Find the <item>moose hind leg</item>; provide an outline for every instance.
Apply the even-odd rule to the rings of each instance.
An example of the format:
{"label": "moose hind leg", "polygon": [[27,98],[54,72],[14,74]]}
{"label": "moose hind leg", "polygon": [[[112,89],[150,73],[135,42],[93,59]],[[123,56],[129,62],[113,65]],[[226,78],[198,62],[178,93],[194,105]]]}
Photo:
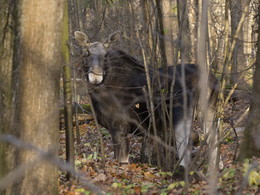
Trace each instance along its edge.
{"label": "moose hind leg", "polygon": [[112,138],[112,139],[114,146],[114,155],[117,160],[122,163],[128,163],[129,161],[129,141],[127,137],[127,133],[123,131],[117,130],[115,132],[114,130],[112,134],[111,132]]}
{"label": "moose hind leg", "polygon": [[189,144],[189,140],[191,131],[192,119],[190,112],[187,116],[186,121],[183,116],[180,119],[175,126],[175,133],[176,143],[178,155],[179,158],[182,158],[180,164],[182,166],[186,167],[189,165],[190,159],[190,150],[188,146]]}

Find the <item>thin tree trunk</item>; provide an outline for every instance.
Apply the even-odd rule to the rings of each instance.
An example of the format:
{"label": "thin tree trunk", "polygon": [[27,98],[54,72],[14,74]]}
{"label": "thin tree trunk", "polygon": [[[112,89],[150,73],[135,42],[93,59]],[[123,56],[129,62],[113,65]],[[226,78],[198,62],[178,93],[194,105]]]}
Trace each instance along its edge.
{"label": "thin tree trunk", "polygon": [[187,6],[187,0],[177,0],[178,12],[179,34],[180,32],[180,49],[181,63],[190,63],[191,59],[191,39],[190,34],[188,17]]}
{"label": "thin tree trunk", "polygon": [[230,82],[233,83],[237,83],[238,81],[239,76],[240,76],[238,72],[243,69],[246,63],[244,51],[243,34],[243,26],[240,31],[237,35],[235,34],[242,16],[242,12],[247,12],[246,6],[247,2],[245,4],[244,1],[246,0],[232,0],[230,1],[231,21],[231,34],[236,36],[232,38],[236,41],[233,52],[232,51],[231,73]]}
{"label": "thin tree trunk", "polygon": [[[66,144],[66,160],[73,168],[74,166],[74,137],[73,133],[72,106],[72,96],[71,75],[71,68],[69,65],[69,56],[68,43],[69,31],[68,24],[69,24],[67,12],[65,12],[64,27],[63,26],[64,31],[63,42],[63,71],[63,84],[64,90],[63,88],[64,94],[64,112],[65,124]],[[69,174],[67,174],[67,180],[71,179]],[[68,5],[66,2],[66,7],[68,8],[67,5]],[[66,11],[69,9],[64,9]]]}
{"label": "thin tree trunk", "polygon": [[[72,96],[71,77],[71,73],[70,66],[66,65],[63,68],[63,73],[64,99],[64,112],[65,124],[66,144],[66,161],[73,166],[74,164],[74,139],[73,130],[72,111]],[[68,181],[70,179],[70,175],[68,173],[67,177]]]}
{"label": "thin tree trunk", "polygon": [[[72,0],[69,0],[69,14],[70,12],[69,19],[69,34],[71,34],[76,31],[79,30],[81,30],[79,24],[79,15],[78,11],[77,0],[76,1]],[[80,144],[80,134],[79,130],[78,113],[78,107],[77,104],[74,108],[74,116],[75,120],[76,136],[77,144]],[[77,77],[76,70],[73,70],[73,76],[74,80],[73,84],[74,98],[74,102],[77,102],[77,85],[76,80],[75,78]],[[73,53],[73,50],[71,50],[70,60],[70,64],[74,65],[72,63],[75,59],[75,57]],[[69,42],[72,43],[73,43],[73,41],[72,36],[68,36],[70,37]],[[69,77],[68,80],[70,79]]]}
{"label": "thin tree trunk", "polygon": [[191,43],[190,52],[190,62],[194,63],[196,62],[197,46],[196,48],[197,42],[198,24],[198,13],[197,15],[198,9],[198,1],[196,0],[188,0],[187,6],[187,14],[189,25],[190,41],[191,39],[190,45]]}
{"label": "thin tree trunk", "polygon": [[172,11],[173,3],[172,1],[165,1],[162,3],[163,17],[164,34],[164,38],[165,50],[168,64],[173,65],[174,63],[174,49],[173,39],[174,33],[173,35],[173,30],[176,30],[173,27],[174,20],[172,20],[173,16],[174,16],[174,12]]}
{"label": "thin tree trunk", "polygon": [[159,45],[161,57],[161,65],[165,74],[167,73],[167,60],[165,44],[165,38],[163,18],[163,14],[162,5],[160,0],[156,0],[156,4],[158,15],[158,23],[159,29],[158,33],[159,39]]}
{"label": "thin tree trunk", "polygon": [[[164,75],[168,75],[168,65],[166,47],[166,41],[164,21],[163,8],[162,2],[158,0],[156,0],[156,5],[158,17],[158,30],[159,50],[161,57],[159,64],[162,67]],[[157,135],[161,137],[161,139],[167,142],[168,134],[168,130],[166,114],[167,112],[166,97],[166,93],[162,93],[160,94],[161,104],[161,115],[163,120],[162,123],[163,123],[161,132],[163,133],[156,132]],[[156,81],[159,85],[161,89],[168,89],[168,86],[167,77],[163,77],[163,81],[161,82],[160,78],[158,76],[158,80]],[[159,164],[159,165],[165,169],[167,166],[171,166],[171,164],[169,163],[164,163],[163,159],[159,159],[161,160],[156,162],[163,162]],[[157,157],[161,158],[158,153]],[[166,154],[164,150],[165,156]],[[168,158],[167,155],[166,158]]]}
{"label": "thin tree trunk", "polygon": [[[200,78],[199,82],[200,94],[200,99],[199,103],[201,107],[202,114],[204,127],[204,132],[209,135],[209,174],[209,194],[214,194],[217,192],[216,185],[217,181],[216,172],[216,161],[218,151],[218,147],[215,146],[218,140],[217,133],[217,129],[212,125],[213,119],[214,114],[209,113],[209,100],[208,85],[209,87],[208,80],[208,75],[207,59],[206,55],[207,53],[206,40],[208,32],[207,27],[208,29],[208,0],[204,0],[199,2],[202,2],[201,9],[198,38],[198,62],[200,70]],[[211,115],[212,119],[208,116]]]}

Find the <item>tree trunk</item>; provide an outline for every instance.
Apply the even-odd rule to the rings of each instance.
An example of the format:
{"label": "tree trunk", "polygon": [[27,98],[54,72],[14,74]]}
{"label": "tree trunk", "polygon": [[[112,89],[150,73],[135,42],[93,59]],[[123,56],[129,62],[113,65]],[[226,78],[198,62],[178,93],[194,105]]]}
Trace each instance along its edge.
{"label": "tree trunk", "polygon": [[[246,63],[244,51],[243,34],[243,27],[237,36],[232,39],[237,38],[234,50],[233,50],[231,66],[231,73],[230,82],[233,83],[237,83],[240,75],[238,72],[244,69]],[[239,22],[242,16],[242,12],[245,11],[245,3],[242,2],[242,0],[232,0],[230,1],[231,19],[231,34],[234,35],[236,34],[236,31],[238,27]]]}
{"label": "tree trunk", "polygon": [[174,43],[173,41],[174,33],[177,34],[177,31],[178,29],[172,27],[177,25],[173,23],[176,21],[171,19],[173,18],[175,13],[172,10],[172,8],[174,4],[172,1],[164,1],[162,2],[163,16],[164,35],[165,39],[164,38],[165,46],[165,50],[168,64],[172,65],[175,64],[174,59],[176,56],[174,53]]}
{"label": "tree trunk", "polygon": [[[260,114],[259,116],[260,110],[260,76],[259,78],[260,72],[260,28],[258,28],[257,55],[257,60],[256,60],[254,76],[253,90],[250,108],[248,119],[245,129],[244,135],[244,139],[241,148],[240,155],[240,159],[249,158],[254,157],[252,156],[260,157]],[[260,12],[260,5],[259,3],[258,12],[259,14]],[[258,20],[258,26],[260,26],[260,20]]]}
{"label": "tree trunk", "polygon": [[187,8],[187,0],[179,0],[177,1],[178,11],[178,20],[179,26],[180,40],[180,49],[181,63],[190,63],[191,61],[191,39],[190,35],[189,24]]}
{"label": "tree trunk", "polygon": [[167,73],[167,60],[165,44],[165,32],[163,20],[163,13],[161,1],[157,0],[156,1],[156,5],[158,17],[158,32],[157,32],[159,36],[159,44],[161,59],[161,64],[164,73]]}
{"label": "tree trunk", "polygon": [[[68,9],[69,13],[70,13],[68,17],[69,21],[69,34],[73,34],[75,31],[82,30],[80,26],[79,12],[78,5],[78,0],[74,1],[75,0],[69,0],[68,3]],[[74,111],[75,122],[76,132],[76,136],[77,144],[80,144],[80,134],[79,130],[78,113],[78,106],[75,106]],[[78,102],[77,101],[77,88],[76,79],[74,79],[73,85],[74,99],[75,102],[80,103]],[[71,49],[70,52],[70,64],[74,65],[73,63],[76,58],[73,49]],[[73,42],[73,37],[71,36],[67,36],[70,37],[69,42],[70,44],[71,42],[70,48],[72,48],[74,47],[72,46]],[[79,71],[73,70],[73,78],[78,78],[77,72]],[[69,65],[67,68],[64,67],[64,79],[65,79],[66,71],[71,71],[69,70],[65,70],[65,69],[70,69]],[[63,53],[65,56],[68,55],[68,47],[64,53]],[[66,79],[70,82],[71,78]],[[64,83],[64,88],[66,85],[66,83]],[[68,64],[68,62],[65,62],[65,64]],[[72,104],[69,105],[72,106]],[[64,91],[65,93],[65,88]],[[74,151],[74,146],[73,149]]]}
{"label": "tree trunk", "polygon": [[198,62],[196,61],[197,57],[197,49],[196,44],[197,46],[198,22],[198,15],[199,5],[199,1],[195,0],[188,0],[187,8],[187,12],[189,25],[188,27],[189,27],[190,44],[190,62],[194,63]]}
{"label": "tree trunk", "polygon": [[[1,0],[0,13],[0,41],[1,39],[0,48],[0,106],[0,136],[3,134],[7,134],[10,132],[11,116],[11,112],[12,92],[11,88],[12,74],[13,52],[14,42],[14,36],[15,22],[13,16],[14,11],[16,8],[16,4],[11,4],[6,0]],[[7,174],[9,168],[7,167],[8,163],[8,150],[7,145],[0,141],[0,179]]]}
{"label": "tree trunk", "polygon": [[[66,144],[66,160],[73,168],[74,166],[74,142],[73,127],[73,123],[72,116],[73,118],[72,103],[72,96],[71,75],[71,68],[69,65],[70,61],[69,60],[69,52],[67,42],[68,44],[69,38],[68,40],[69,34],[69,27],[68,29],[69,19],[67,13],[68,9],[66,1],[66,7],[64,10],[66,14],[65,13],[63,28],[63,33],[67,36],[63,36],[63,48],[62,52],[63,56],[63,81],[64,101],[64,112],[65,124]],[[70,174],[67,174],[67,180],[71,179]],[[72,28],[72,22],[70,22]]]}
{"label": "tree trunk", "polygon": [[[15,95],[14,104],[15,108],[14,117],[13,134],[25,143],[30,143],[41,150],[48,151],[52,154],[57,155],[58,147],[59,113],[58,105],[59,101],[59,85],[62,45],[64,2],[63,0],[54,1],[50,0],[41,1],[37,0],[22,0],[19,5],[18,19],[20,24],[17,35],[16,51],[14,61],[16,69],[14,71]],[[14,158],[15,167],[25,165],[24,174],[21,181],[12,187],[12,194],[58,194],[58,175],[57,168],[50,163],[39,159],[38,153],[18,148],[13,156]]]}

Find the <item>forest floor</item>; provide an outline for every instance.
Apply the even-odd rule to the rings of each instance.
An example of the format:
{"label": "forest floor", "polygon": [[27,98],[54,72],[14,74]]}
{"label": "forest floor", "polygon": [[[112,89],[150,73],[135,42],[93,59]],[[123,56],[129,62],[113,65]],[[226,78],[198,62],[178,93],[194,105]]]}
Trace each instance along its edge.
{"label": "forest floor", "polygon": [[[113,149],[109,133],[103,127],[101,130],[105,152],[105,162],[101,162],[99,151],[99,140],[98,131],[91,116],[87,115],[85,119],[86,123],[80,125],[80,144],[76,144],[75,153],[75,167],[82,172],[84,177],[106,194],[155,194],[196,194],[209,194],[209,177],[206,172],[208,163],[204,163],[197,171],[189,171],[189,184],[180,178],[176,178],[172,172],[164,172],[156,167],[146,164],[142,164],[138,162],[142,139],[141,137],[135,137],[131,138],[130,163],[122,165],[115,161],[113,157]],[[216,186],[218,194],[260,194],[259,188],[260,186],[260,159],[253,159],[240,162],[236,161],[241,141],[242,130],[245,122],[242,117],[248,107],[248,100],[241,100],[229,105],[225,110],[225,115],[224,120],[226,125],[225,132],[229,134],[222,143],[220,149],[221,157],[223,162],[224,168],[218,172],[218,178]],[[60,172],[60,194],[79,195],[96,194],[90,192],[83,184],[76,179],[67,182],[64,173]],[[64,130],[60,130],[60,157],[65,159],[65,135]]]}

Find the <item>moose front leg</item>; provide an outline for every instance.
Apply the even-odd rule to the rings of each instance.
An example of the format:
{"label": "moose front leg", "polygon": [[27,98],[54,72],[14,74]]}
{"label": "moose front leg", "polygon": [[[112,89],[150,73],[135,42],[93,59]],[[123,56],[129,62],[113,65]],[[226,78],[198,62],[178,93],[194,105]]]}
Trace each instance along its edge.
{"label": "moose front leg", "polygon": [[121,163],[128,163],[129,161],[129,139],[127,137],[127,133],[129,133],[125,130],[126,128],[122,130],[122,129],[113,130],[111,133],[112,139],[114,146],[114,155],[117,160]]}

